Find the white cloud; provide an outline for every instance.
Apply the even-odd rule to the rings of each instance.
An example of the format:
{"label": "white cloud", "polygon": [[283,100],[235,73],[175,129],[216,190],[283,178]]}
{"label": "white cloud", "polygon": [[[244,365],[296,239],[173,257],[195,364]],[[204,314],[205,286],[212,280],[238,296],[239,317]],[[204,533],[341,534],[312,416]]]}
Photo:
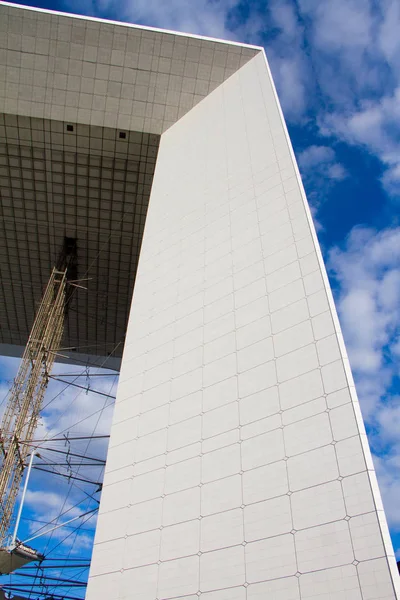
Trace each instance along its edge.
{"label": "white cloud", "polygon": [[311,145],[298,154],[297,158],[299,165],[308,193],[308,199],[312,209],[315,224],[318,225],[317,229],[321,231],[323,228],[319,223],[317,216],[317,212],[320,205],[325,199],[334,184],[343,180],[348,176],[346,169],[337,159],[335,150],[331,146],[317,145]]}
{"label": "white cloud", "polygon": [[[382,389],[386,389],[388,369],[392,372],[397,359],[390,346],[396,342],[400,318],[400,227],[379,232],[359,226],[351,231],[345,249],[334,248],[330,251],[328,266],[340,285],[338,308],[342,321],[351,362],[356,373],[364,378],[361,384],[367,388],[368,379],[372,379],[372,389],[376,390],[378,382],[382,382]],[[376,399],[365,394],[364,405],[367,416],[374,408],[375,403],[379,401],[379,395]]]}
{"label": "white cloud", "polygon": [[[74,435],[108,435],[110,430],[114,403],[113,396],[115,396],[118,382],[118,375],[109,370],[97,368],[87,370],[91,375],[87,377],[85,368],[76,366],[56,363],[53,369],[53,375],[60,373],[76,373],[76,377],[62,377],[64,380],[110,395],[109,399],[92,391],[85,391],[62,382],[51,379],[45,394],[42,410],[35,436],[39,440],[62,436],[67,433]],[[0,379],[0,416],[5,408],[14,377],[16,376],[20,361],[18,358],[0,357],[0,374],[4,377]],[[96,442],[96,452],[100,452],[100,447],[106,448],[108,441]],[[96,378],[95,374],[104,375]],[[112,376],[103,376],[108,373]]]}
{"label": "white cloud", "polygon": [[328,166],[327,175],[331,180],[340,181],[344,180],[348,175],[348,174],[345,168],[342,164],[338,163],[335,163]]}
{"label": "white cloud", "polygon": [[145,24],[156,27],[195,34],[226,39],[236,39],[235,33],[227,27],[227,19],[230,12],[239,4],[238,0],[197,0],[195,5],[187,0],[170,0],[170,2],[139,0],[125,2],[110,0],[104,0],[99,8],[104,13],[111,9],[118,14],[118,18],[135,23]]}
{"label": "white cloud", "polygon": [[[73,552],[79,554],[92,546],[97,513],[86,515],[88,511],[96,507],[95,503],[91,501],[83,494],[76,491],[68,486],[53,486],[53,489],[27,490],[25,502],[24,515],[30,514],[27,533],[20,526],[19,533],[20,538],[22,533],[23,541],[33,538],[31,544],[38,549],[53,547],[61,542],[64,553],[73,548]],[[76,520],[68,523],[71,519]]]}
{"label": "white cloud", "polygon": [[[37,516],[42,520],[45,518],[47,522],[56,521],[60,513],[60,512],[64,513],[63,522],[81,515],[85,511],[75,505],[69,500],[65,501],[65,496],[58,491],[56,487],[52,490],[27,490],[25,499],[26,503]],[[49,527],[44,527],[44,530],[50,529],[53,525],[49,525]]]}
{"label": "white cloud", "polygon": [[398,0],[380,0],[381,14],[381,19],[378,28],[377,37],[378,45],[388,64],[392,68],[394,77],[399,81],[400,73],[400,38],[399,34],[400,14],[400,5]]}
{"label": "white cloud", "polygon": [[308,94],[312,93],[313,82],[310,74],[308,61],[304,51],[304,29],[300,24],[294,3],[289,0],[273,0],[268,3],[268,14],[269,18],[266,22],[264,32],[267,38],[271,31],[273,32],[271,40],[267,42],[266,51],[280,99],[286,118],[294,122],[298,121],[306,112],[308,103]]}
{"label": "white cloud", "polygon": [[306,82],[303,76],[305,69],[301,54],[295,55],[295,51],[291,57],[279,55],[272,45],[267,50],[267,55],[271,65],[271,68],[278,92],[280,101],[286,118],[294,122],[301,118],[305,111],[307,106],[306,91]]}
{"label": "white cloud", "polygon": [[400,197],[400,85],[391,94],[374,101],[367,101],[361,103],[361,107],[349,113],[334,113],[321,118],[321,132],[326,135],[333,135],[351,144],[361,146],[377,156],[385,166],[386,170],[382,178],[382,182],[389,194]]}
{"label": "white cloud", "polygon": [[334,162],[335,158],[335,152],[331,147],[323,146],[312,145],[307,148],[300,153],[298,157],[299,166],[305,169],[309,169],[321,164]]}
{"label": "white cloud", "polygon": [[370,0],[338,0],[334,3],[327,0],[300,0],[299,6],[301,14],[308,24],[308,28],[311,56],[322,92],[335,102],[335,107],[353,106],[361,95],[376,90],[389,74],[387,57],[381,52],[379,42],[381,24],[385,17],[385,12]]}
{"label": "white cloud", "polygon": [[[109,433],[113,411],[113,398],[106,398],[93,392],[86,393],[73,387],[69,387],[60,395],[43,411],[41,419],[41,426],[37,434],[38,439],[57,437],[61,434],[69,431],[76,435],[101,435]],[[110,383],[101,382],[99,378],[91,382],[92,388],[111,395],[116,392],[116,382],[112,387]],[[65,384],[58,383],[50,386],[44,405],[53,397],[57,395],[59,389],[65,388]],[[85,380],[79,379],[79,385],[85,385]]]}
{"label": "white cloud", "polygon": [[380,457],[376,455],[373,456],[375,469],[377,474],[380,489],[384,503],[385,511],[389,526],[395,530],[400,530],[400,512],[399,508],[400,488],[400,453],[397,453],[392,456],[384,456]]}
{"label": "white cloud", "polygon": [[[308,178],[322,177],[326,180],[332,179],[330,180],[340,181],[346,178],[348,174],[342,163],[338,162],[335,150],[331,147],[320,145],[312,145],[301,152],[298,156],[299,165],[305,177]],[[319,181],[316,187],[320,187],[321,183]]]}
{"label": "white cloud", "polygon": [[347,177],[347,172],[343,165],[338,162],[335,151],[331,147],[312,145],[301,152],[298,157],[299,165],[302,170],[305,177],[314,178],[319,176],[329,180],[341,181]]}
{"label": "white cloud", "polygon": [[313,41],[315,45],[327,51],[344,53],[350,48],[353,52],[359,48],[363,50],[369,42],[373,26],[372,5],[371,0],[336,0],[334,4],[328,0],[300,0],[299,4],[302,14],[312,20],[312,29]]}
{"label": "white cloud", "polygon": [[[381,429],[384,433],[386,442],[391,442],[395,444],[399,444],[400,418],[400,396],[395,396],[391,401],[380,410],[377,416],[377,420]],[[396,465],[400,470],[400,452],[394,461],[396,461]]]}
{"label": "white cloud", "polygon": [[306,22],[309,53],[320,94],[320,103],[315,107],[322,136],[333,136],[351,144],[363,147],[382,161],[385,171],[382,177],[382,184],[390,196],[400,197],[400,130],[399,123],[400,101],[400,37],[398,33],[400,26],[400,6],[397,0],[385,0],[379,4],[368,0],[300,0],[299,4],[301,16]]}

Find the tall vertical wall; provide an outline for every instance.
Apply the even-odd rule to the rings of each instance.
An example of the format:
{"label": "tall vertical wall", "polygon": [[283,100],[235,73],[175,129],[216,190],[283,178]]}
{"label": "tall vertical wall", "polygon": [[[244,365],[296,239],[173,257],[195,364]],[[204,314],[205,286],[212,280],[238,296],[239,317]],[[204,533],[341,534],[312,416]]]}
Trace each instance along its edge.
{"label": "tall vertical wall", "polygon": [[212,600],[394,600],[395,563],[363,425],[329,287],[293,157],[264,56],[259,54],[192,110],[162,136],[126,341],[87,598],[93,600],[114,598],[140,600],[182,598]]}

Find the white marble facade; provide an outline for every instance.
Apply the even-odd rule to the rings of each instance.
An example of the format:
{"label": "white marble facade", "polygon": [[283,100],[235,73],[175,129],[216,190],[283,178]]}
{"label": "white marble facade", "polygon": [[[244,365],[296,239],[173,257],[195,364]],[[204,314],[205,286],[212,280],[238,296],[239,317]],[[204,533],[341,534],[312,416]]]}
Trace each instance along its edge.
{"label": "white marble facade", "polygon": [[[88,589],[87,600],[291,600],[393,600],[400,598],[397,570],[367,440],[338,320],[310,213],[264,52],[244,47],[248,55],[222,80],[167,125],[154,122],[155,133],[162,132],[123,358]],[[223,44],[225,57],[242,54],[241,46]],[[181,37],[183,45],[197,47],[193,37]],[[139,131],[138,121],[131,111],[132,126]],[[107,25],[90,20],[90,29]],[[129,27],[115,24],[129,37]],[[73,17],[56,17],[69,25]],[[78,111],[76,116],[82,119],[92,116]],[[168,34],[154,31],[154,39]],[[32,113],[38,108],[21,106]],[[43,13],[34,13],[39,23]]]}
{"label": "white marble facade", "polygon": [[162,135],[145,231],[120,380],[88,596],[89,600],[117,594],[119,598],[161,599],[196,598],[198,594],[208,600],[393,600],[398,577],[362,419],[325,270],[293,155],[264,56],[261,52]]}

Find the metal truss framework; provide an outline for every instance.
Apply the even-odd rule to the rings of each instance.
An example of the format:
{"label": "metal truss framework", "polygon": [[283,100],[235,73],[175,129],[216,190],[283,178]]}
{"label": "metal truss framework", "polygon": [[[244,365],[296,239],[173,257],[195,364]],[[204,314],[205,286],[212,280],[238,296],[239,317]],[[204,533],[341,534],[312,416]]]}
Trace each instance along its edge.
{"label": "metal truss framework", "polygon": [[54,268],[39,306],[31,332],[24,352],[19,370],[13,384],[1,425],[0,438],[0,546],[5,546],[21,481],[26,463],[27,456],[33,451],[27,442],[32,442],[52,367],[59,350],[63,333],[66,303],[67,271]]}

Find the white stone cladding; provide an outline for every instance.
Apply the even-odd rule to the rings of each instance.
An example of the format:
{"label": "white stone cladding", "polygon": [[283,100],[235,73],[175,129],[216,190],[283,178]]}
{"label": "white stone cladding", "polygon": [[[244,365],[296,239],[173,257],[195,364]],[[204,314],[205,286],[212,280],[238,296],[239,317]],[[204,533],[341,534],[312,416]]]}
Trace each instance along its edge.
{"label": "white stone cladding", "polygon": [[291,146],[264,55],[260,52],[162,135],[125,346],[87,596],[87,600],[178,600],[315,600],[392,600],[399,598],[397,570],[357,398],[324,266]]}
{"label": "white stone cladding", "polygon": [[[0,112],[35,118],[44,118],[73,123],[78,126],[78,136],[85,136],[88,125],[114,127],[132,131],[159,134],[167,129],[258,52],[261,48],[132,25],[31,8],[0,2]],[[90,149],[98,150],[98,143]],[[77,142],[84,146],[84,139]]]}

